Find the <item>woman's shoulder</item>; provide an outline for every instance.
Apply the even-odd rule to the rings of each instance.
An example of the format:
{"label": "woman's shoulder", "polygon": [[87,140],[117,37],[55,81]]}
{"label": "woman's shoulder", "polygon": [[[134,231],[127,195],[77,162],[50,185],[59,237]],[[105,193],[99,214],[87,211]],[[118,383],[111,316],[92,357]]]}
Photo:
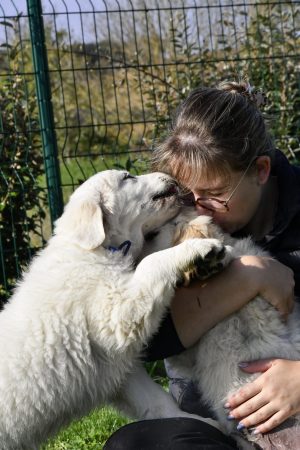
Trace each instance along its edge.
{"label": "woman's shoulder", "polygon": [[298,163],[297,161],[292,163],[284,153],[280,149],[276,149],[275,155],[272,168],[272,174],[284,180],[288,180],[293,183],[300,184],[300,160]]}
{"label": "woman's shoulder", "polygon": [[278,150],[276,154],[275,162],[272,171],[272,175],[276,176],[278,189],[278,203],[277,214],[282,216],[287,226],[300,212],[300,166],[295,165],[290,163],[286,156]]}

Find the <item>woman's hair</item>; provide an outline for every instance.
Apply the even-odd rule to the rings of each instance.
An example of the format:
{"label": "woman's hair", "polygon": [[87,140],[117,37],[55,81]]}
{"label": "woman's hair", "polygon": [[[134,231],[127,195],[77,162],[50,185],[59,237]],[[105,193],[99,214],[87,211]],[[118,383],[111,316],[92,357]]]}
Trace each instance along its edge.
{"label": "woman's hair", "polygon": [[190,188],[196,185],[199,178],[207,179],[213,176],[229,176],[230,171],[243,171],[257,155],[267,155],[271,156],[275,149],[271,138],[267,131],[263,117],[259,109],[260,104],[265,100],[261,92],[253,90],[247,82],[223,82],[216,88],[200,87],[192,91],[177,109],[173,118],[169,134],[153,153],[152,164],[153,170],[168,173],[174,177],[184,186]]}

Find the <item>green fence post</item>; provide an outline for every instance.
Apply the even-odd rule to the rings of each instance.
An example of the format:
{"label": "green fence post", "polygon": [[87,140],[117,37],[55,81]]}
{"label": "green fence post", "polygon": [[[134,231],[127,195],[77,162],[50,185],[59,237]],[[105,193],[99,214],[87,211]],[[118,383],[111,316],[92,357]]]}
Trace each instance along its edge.
{"label": "green fence post", "polygon": [[60,216],[63,210],[63,199],[61,185],[61,181],[58,157],[57,143],[55,134],[53,110],[51,99],[51,90],[46,47],[45,42],[44,24],[43,22],[41,0],[27,0],[27,4],[32,48],[33,62],[35,77],[41,131],[48,195],[51,220],[51,225]]}

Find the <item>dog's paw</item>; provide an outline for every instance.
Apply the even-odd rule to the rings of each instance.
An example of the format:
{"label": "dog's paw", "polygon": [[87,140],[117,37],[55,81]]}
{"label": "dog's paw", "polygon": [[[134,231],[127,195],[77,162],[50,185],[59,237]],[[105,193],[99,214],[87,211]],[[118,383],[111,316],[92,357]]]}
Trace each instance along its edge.
{"label": "dog's paw", "polygon": [[222,270],[224,266],[223,260],[224,260],[226,251],[223,243],[216,239],[195,239],[191,241],[194,246],[195,253],[193,258],[183,272],[176,285],[187,286],[194,280],[203,280]]}

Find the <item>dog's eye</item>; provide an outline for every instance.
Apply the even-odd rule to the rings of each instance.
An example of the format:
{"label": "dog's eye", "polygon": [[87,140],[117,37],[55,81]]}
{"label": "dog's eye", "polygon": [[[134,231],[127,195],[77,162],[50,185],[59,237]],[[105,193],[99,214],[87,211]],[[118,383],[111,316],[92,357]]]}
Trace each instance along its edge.
{"label": "dog's eye", "polygon": [[127,172],[125,174],[124,172],[123,180],[130,179],[135,179],[136,177]]}

